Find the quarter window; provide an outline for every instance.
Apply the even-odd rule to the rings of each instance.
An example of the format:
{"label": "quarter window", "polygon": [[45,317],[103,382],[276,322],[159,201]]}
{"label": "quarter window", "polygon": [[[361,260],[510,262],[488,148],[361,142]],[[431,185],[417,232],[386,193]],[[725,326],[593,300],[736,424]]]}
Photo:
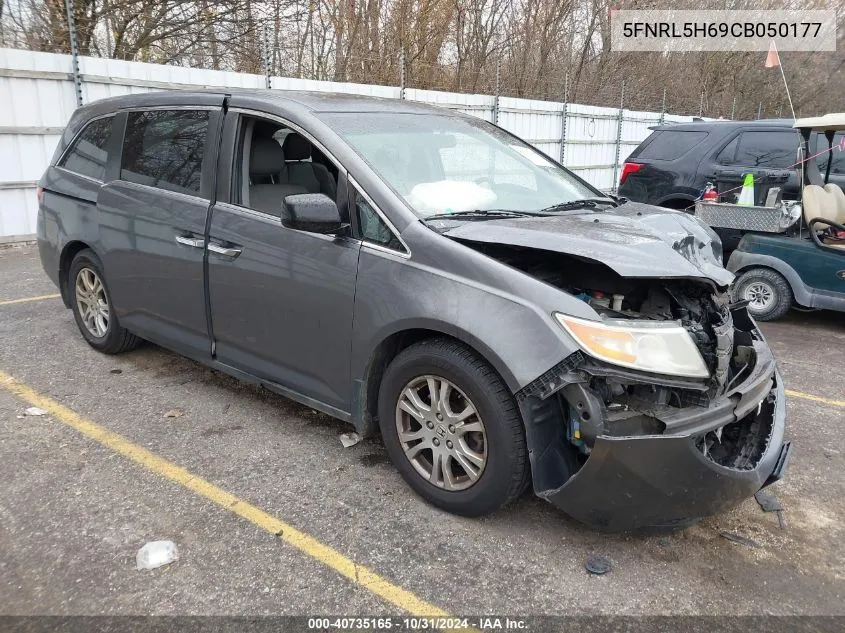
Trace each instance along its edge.
{"label": "quarter window", "polygon": [[721,150],[716,159],[719,164],[734,164],[737,146],[739,141],[739,136],[736,136]]}
{"label": "quarter window", "polygon": [[144,112],[129,112],[124,139],[121,172],[121,179],[133,182],[191,194],[200,192],[202,164],[208,129],[209,111],[177,111],[156,110]]}
{"label": "quarter window", "polygon": [[392,231],[364,197],[356,191],[355,194],[355,208],[360,229],[362,241],[379,245],[396,251],[405,252],[404,248],[399,240]]}
{"label": "quarter window", "polygon": [[113,117],[106,117],[91,122],[87,125],[64,157],[59,165],[73,172],[99,180],[104,180],[108,155],[106,145],[111,133]]}

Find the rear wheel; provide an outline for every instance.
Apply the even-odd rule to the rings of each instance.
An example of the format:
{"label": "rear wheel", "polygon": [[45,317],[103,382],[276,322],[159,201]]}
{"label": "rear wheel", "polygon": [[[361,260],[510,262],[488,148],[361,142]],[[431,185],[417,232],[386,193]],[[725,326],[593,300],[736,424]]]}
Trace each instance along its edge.
{"label": "rear wheel", "polygon": [[518,497],[527,485],[530,472],[521,416],[513,396],[496,372],[484,361],[463,345],[447,339],[433,339],[418,343],[402,351],[387,368],[380,387],[378,409],[380,426],[384,442],[392,461],[408,484],[427,501],[450,512],[467,516],[480,516],[493,511]]}
{"label": "rear wheel", "polygon": [[85,249],[76,254],[69,269],[68,287],[71,293],[71,307],[78,327],[85,340],[95,349],[108,354],[115,354],[137,347],[141,339],[121,327],[116,316],[113,312],[110,295],[104,277],[102,264],[94,252],[89,249]]}
{"label": "rear wheel", "polygon": [[776,271],[766,268],[754,268],[740,274],[735,284],[735,294],[738,299],[749,301],[748,310],[751,315],[758,320],[763,321],[775,320],[784,316],[789,310],[793,302],[793,294],[790,286],[786,279]]}

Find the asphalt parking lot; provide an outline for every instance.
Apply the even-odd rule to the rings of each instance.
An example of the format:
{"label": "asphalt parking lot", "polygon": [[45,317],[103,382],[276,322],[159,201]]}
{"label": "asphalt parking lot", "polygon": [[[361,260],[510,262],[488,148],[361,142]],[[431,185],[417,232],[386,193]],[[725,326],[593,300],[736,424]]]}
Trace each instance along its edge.
{"label": "asphalt parking lot", "polygon": [[[845,317],[831,312],[797,313],[763,328],[778,357],[789,390],[787,435],[796,447],[786,479],[772,487],[784,507],[785,530],[753,500],[679,533],[612,535],[591,532],[531,495],[488,518],[471,520],[449,515],[426,505],[404,485],[377,439],[344,448],[338,436],[352,428],[283,398],[241,383],[150,344],[120,356],[102,356],[86,344],[41,268],[35,247],[12,247],[0,253],[0,614],[190,614],[297,615],[398,614],[436,608],[451,614],[788,614],[845,615]],[[146,541],[171,538],[180,547],[179,561],[154,571],[136,571],[134,554]],[[602,577],[587,575],[583,562],[594,553],[610,558],[613,570]],[[756,548],[722,538],[722,530],[756,541]],[[34,402],[50,411],[44,416],[23,415]]]}

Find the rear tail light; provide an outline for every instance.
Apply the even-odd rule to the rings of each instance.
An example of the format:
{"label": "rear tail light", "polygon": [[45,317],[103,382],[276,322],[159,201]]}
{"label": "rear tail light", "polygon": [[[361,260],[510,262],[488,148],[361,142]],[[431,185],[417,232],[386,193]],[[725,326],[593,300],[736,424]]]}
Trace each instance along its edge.
{"label": "rear tail light", "polygon": [[39,186],[38,186],[36,190],[37,199],[39,204],[41,204],[43,200],[43,196],[44,192],[43,187]]}
{"label": "rear tail light", "polygon": [[621,173],[620,178],[620,185],[624,184],[630,174],[638,172],[644,165],[637,163],[631,163],[627,162],[623,164]]}

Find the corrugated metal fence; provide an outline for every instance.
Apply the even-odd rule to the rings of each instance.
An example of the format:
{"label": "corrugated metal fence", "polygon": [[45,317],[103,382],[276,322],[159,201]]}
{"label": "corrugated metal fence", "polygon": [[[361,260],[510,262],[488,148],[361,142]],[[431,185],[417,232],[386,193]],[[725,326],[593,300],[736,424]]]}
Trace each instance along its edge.
{"label": "corrugated metal fence", "polygon": [[[620,165],[634,147],[648,135],[648,127],[662,121],[689,121],[691,117],[515,98],[441,92],[395,87],[272,77],[271,88],[343,92],[393,98],[404,98],[448,107],[497,123],[575,171],[600,189],[611,191],[615,186]],[[62,130],[76,106],[71,56],[13,49],[0,49],[0,103],[8,104],[0,110],[0,242],[31,239],[35,231],[37,204],[35,194],[36,183],[49,162]],[[83,103],[111,96],[156,90],[204,87],[265,88],[265,77],[260,75],[160,65],[99,58],[79,57]]]}

